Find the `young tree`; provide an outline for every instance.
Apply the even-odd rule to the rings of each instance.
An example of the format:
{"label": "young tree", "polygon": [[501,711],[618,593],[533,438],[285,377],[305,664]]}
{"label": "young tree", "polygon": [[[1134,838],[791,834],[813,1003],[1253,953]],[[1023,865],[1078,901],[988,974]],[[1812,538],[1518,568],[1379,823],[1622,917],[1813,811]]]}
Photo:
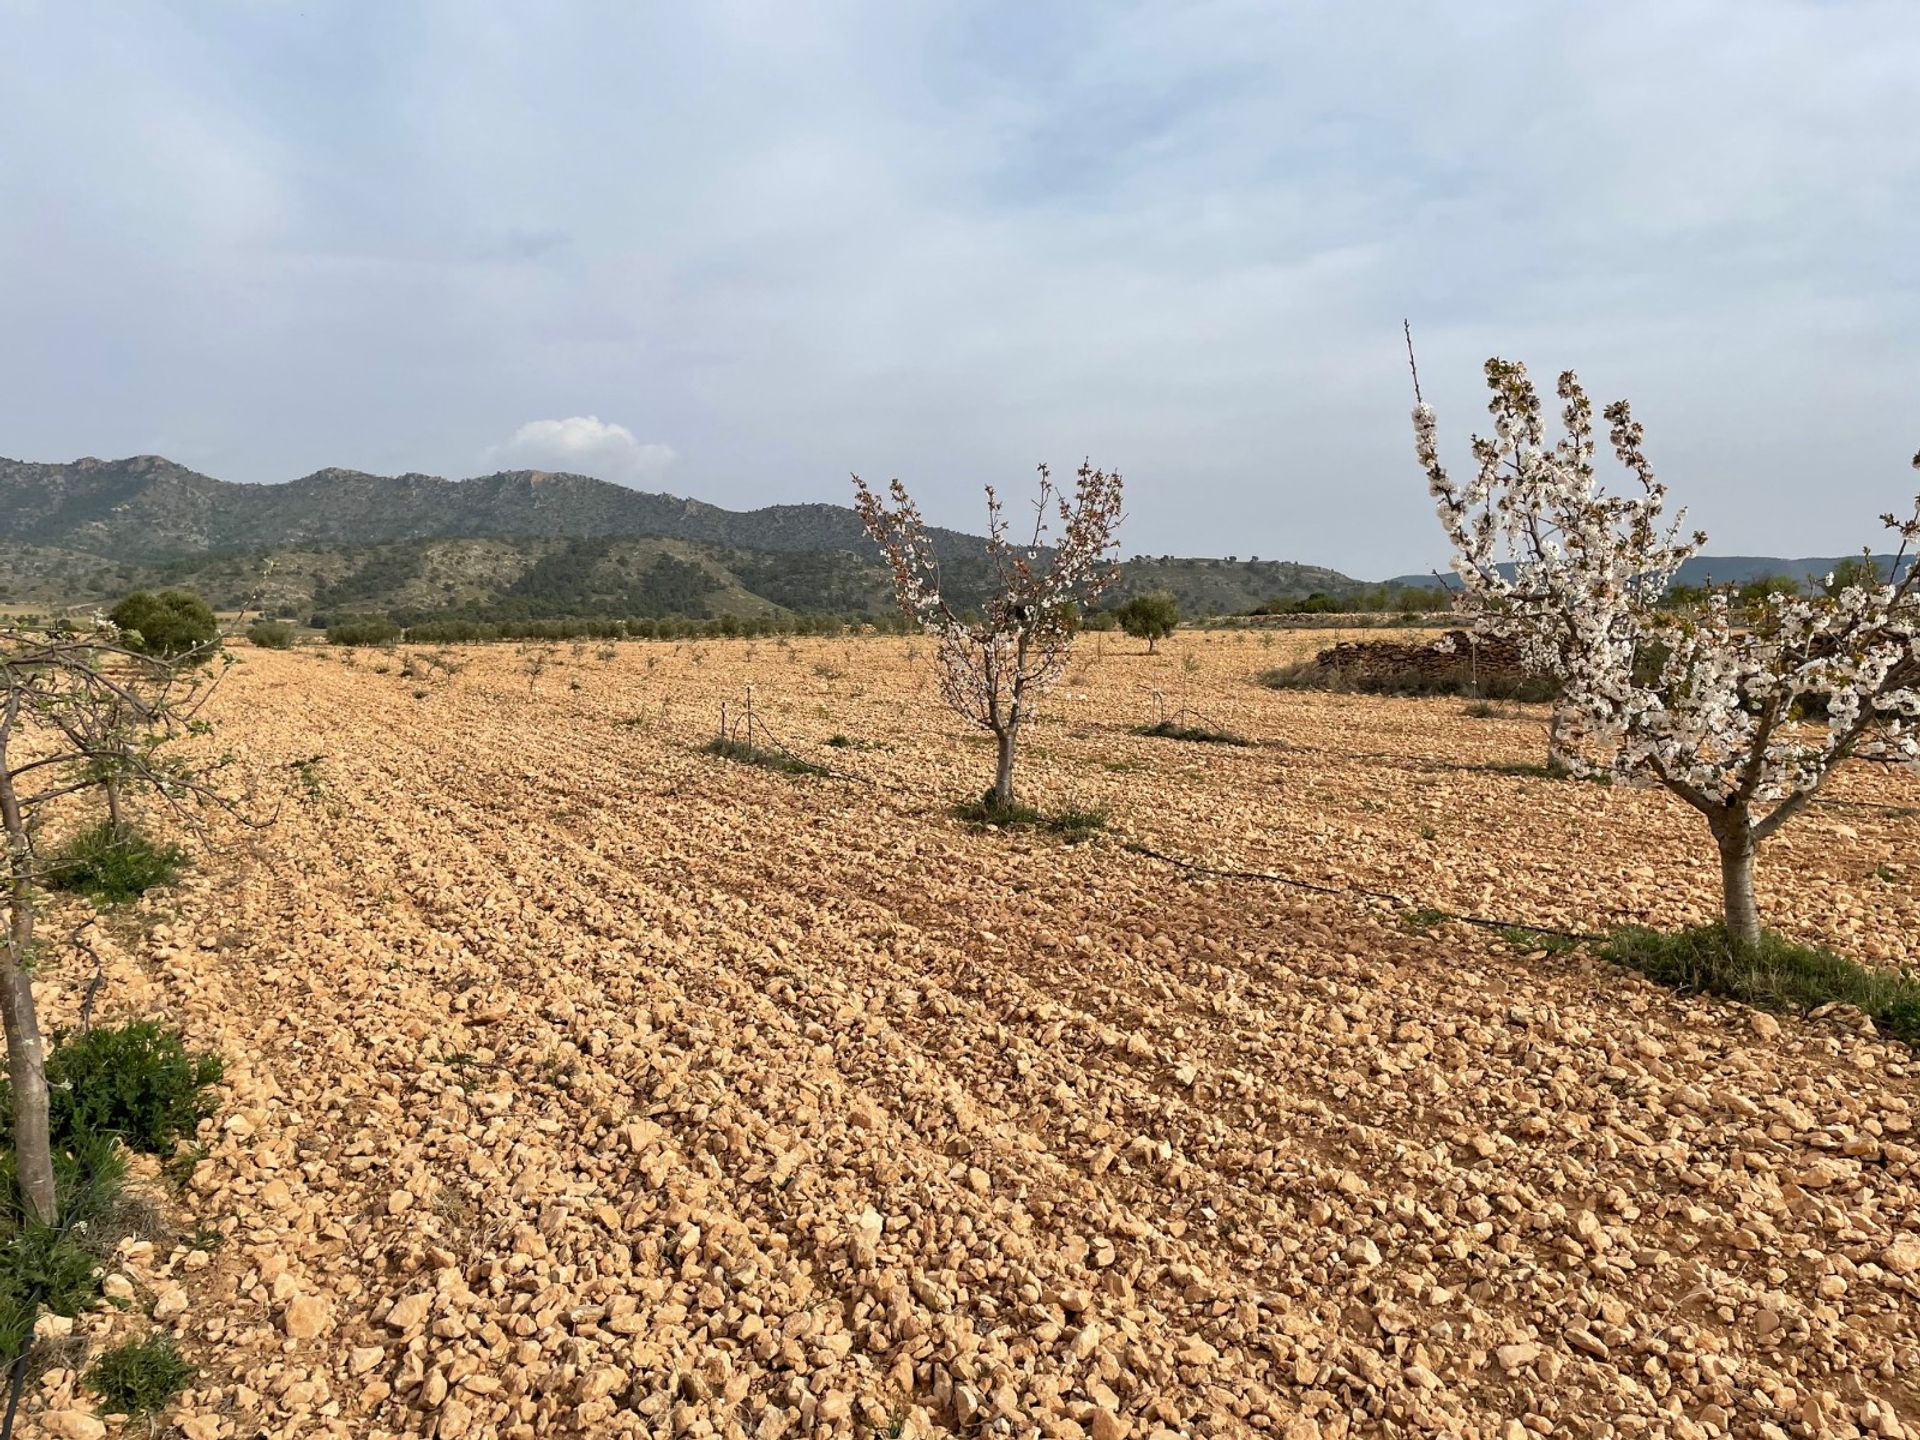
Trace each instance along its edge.
{"label": "young tree", "polygon": [[[1012,540],[996,490],[986,487],[988,513],[987,560],[994,588],[977,619],[963,618],[942,594],[938,559],[919,512],[900,480],[891,481],[889,506],[855,474],[858,513],[888,565],[901,613],[936,638],[941,697],[963,718],[993,734],[998,742],[995,782],[984,798],[989,808],[1006,810],[1015,801],[1014,770],[1017,739],[1033,705],[1062,675],[1071,648],[1073,607],[1093,602],[1115,579],[1119,569],[1110,556],[1121,519],[1122,476],[1081,464],[1070,497],[1056,486],[1046,465],[1040,465],[1033,532],[1023,545]],[[1056,540],[1049,535],[1055,517],[1061,526]]]}
{"label": "young tree", "polygon": [[29,1215],[44,1224],[56,1223],[58,1208],[52,1167],[44,1045],[30,983],[35,952],[38,893],[55,861],[44,849],[40,821],[54,802],[107,790],[117,807],[126,788],[144,788],[179,809],[192,800],[218,800],[203,777],[168,749],[173,741],[205,727],[196,717],[218,673],[131,649],[111,625],[82,634],[0,628],[0,838],[5,844],[5,867],[0,876],[10,918],[0,945],[0,1013],[7,1045],[18,1178]]}
{"label": "young tree", "polygon": [[1116,609],[1116,617],[1123,631],[1133,638],[1146,640],[1149,654],[1154,653],[1158,640],[1172,634],[1178,626],[1181,617],[1177,599],[1166,591],[1151,591],[1132,596]]}
{"label": "young tree", "polygon": [[[1572,371],[1558,380],[1564,433],[1549,446],[1539,398],[1523,366],[1493,359],[1485,366],[1495,433],[1472,440],[1478,473],[1463,485],[1454,483],[1439,459],[1434,413],[1416,394],[1415,447],[1452,547],[1468,610],[1481,630],[1517,637],[1531,666],[1561,682],[1564,727],[1581,747],[1563,755],[1578,775],[1608,774],[1622,783],[1664,786],[1704,816],[1720,857],[1725,928],[1736,943],[1751,946],[1761,937],[1752,876],[1756,848],[1806,805],[1838,763],[1855,754],[1911,761],[1920,758],[1920,577],[1877,579],[1813,597],[1776,590],[1743,605],[1726,588],[1713,591],[1697,613],[1675,614],[1661,599],[1674,573],[1706,540],[1663,521],[1666,493],[1642,450],[1643,433],[1624,401],[1605,409],[1610,445],[1635,482],[1627,495],[1604,494],[1595,472],[1594,418],[1586,395]],[[1919,498],[1912,518],[1881,517],[1901,538],[1893,574],[1920,533]]]}

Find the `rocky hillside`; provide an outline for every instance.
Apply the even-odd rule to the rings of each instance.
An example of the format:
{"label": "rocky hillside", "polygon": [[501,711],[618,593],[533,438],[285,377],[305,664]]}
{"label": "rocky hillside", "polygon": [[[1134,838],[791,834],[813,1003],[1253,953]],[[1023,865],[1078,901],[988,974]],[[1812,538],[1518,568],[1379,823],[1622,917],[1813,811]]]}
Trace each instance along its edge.
{"label": "rocky hillside", "polygon": [[[289,614],[381,611],[409,617],[540,618],[563,615],[754,615],[779,611],[877,615],[889,607],[886,578],[853,510],[832,504],[779,505],[742,513],[675,496],[642,493],[580,475],[517,470],[457,482],[418,474],[387,477],[331,468],[283,485],[237,484],[216,480],[156,456],[42,464],[0,460],[0,603],[72,605],[107,601],[137,586],[186,585],[227,609],[253,600]],[[1129,563],[1114,598],[1153,588],[1171,591],[1188,614],[1241,612],[1274,598],[1352,590],[1359,582],[1330,569],[1274,561],[1144,557]],[[977,536],[935,530],[949,590],[966,602],[985,592],[984,542]]]}
{"label": "rocky hillside", "polygon": [[[582,475],[513,470],[456,482],[422,474],[380,476],[332,467],[284,484],[241,484],[216,480],[154,455],[120,460],[41,464],[0,459],[0,538],[99,554],[157,559],[198,552],[363,544],[451,537],[594,537],[647,535],[779,552],[866,548],[860,523],[851,508],[827,504],[782,505],[738,513],[690,499],[640,492]],[[979,553],[979,538],[937,529],[934,541],[943,552]]]}

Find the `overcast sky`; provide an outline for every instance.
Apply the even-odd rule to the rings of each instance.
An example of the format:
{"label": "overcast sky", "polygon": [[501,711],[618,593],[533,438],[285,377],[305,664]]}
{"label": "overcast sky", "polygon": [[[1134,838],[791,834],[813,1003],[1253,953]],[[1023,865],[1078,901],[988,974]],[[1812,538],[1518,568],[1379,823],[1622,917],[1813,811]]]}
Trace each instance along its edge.
{"label": "overcast sky", "polygon": [[1842,553],[1877,535],[1875,516],[1911,497],[1920,431],[1920,5],[1911,0],[1317,0],[1313,3],[606,3],[0,0],[0,455],[48,460],[158,452],[224,479],[278,482],[326,465],[464,476],[505,467],[568,468],[733,506],[848,497],[847,471],[906,478],[933,520],[978,529],[978,487],[1091,457],[1128,477],[1127,551],[1301,559],[1376,578],[1444,558],[1408,436],[1403,314],[1458,465],[1482,408],[1478,366],[1491,353],[1525,360],[1544,381],[1571,364],[1600,399],[1633,398],[1660,470],[1722,553]]}

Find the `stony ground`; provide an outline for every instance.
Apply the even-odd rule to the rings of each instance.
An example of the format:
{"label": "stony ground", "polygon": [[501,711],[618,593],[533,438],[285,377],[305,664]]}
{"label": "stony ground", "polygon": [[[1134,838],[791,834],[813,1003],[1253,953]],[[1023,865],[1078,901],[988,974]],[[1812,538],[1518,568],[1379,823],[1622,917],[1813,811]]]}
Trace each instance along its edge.
{"label": "stony ground", "polygon": [[[173,1418],[186,1436],[1094,1436],[1920,1436],[1920,1164],[1913,1057],[1838,1016],[1802,1021],[1669,994],[1581,953],[1544,955],[1457,921],[1420,929],[1390,903],[1181,871],[1123,846],[1402,896],[1414,905],[1581,930],[1629,919],[1673,927],[1711,914],[1713,867],[1702,826],[1666,798],[1540,778],[1541,715],[1471,718],[1460,702],[1269,693],[1248,677],[1327,640],[1182,635],[1157,654],[1094,636],[1024,758],[1030,799],[1108,808],[1111,828],[1091,843],[966,829],[946,809],[988,778],[991,753],[934,707],[925,656],[902,640],[465,650],[457,672],[408,677],[398,656],[250,653],[219,698],[221,737],[279,812],[270,828],[234,835],[180,890],[103,939],[112,1012],[167,1014],[230,1061],[221,1115],[176,1210],[186,1237],[133,1243],[110,1286],[135,1302],[81,1323],[105,1337],[167,1327],[204,1372]],[[1770,924],[1887,963],[1920,961],[1920,783],[1863,768],[1763,853],[1760,882]],[[778,735],[859,779],[788,778],[696,751],[747,686]],[[1260,744],[1230,749],[1134,736],[1162,705],[1241,732]],[[33,1396],[50,1434],[98,1434],[59,1368]],[[76,1003],[81,973],[62,961],[43,988],[56,1018]]]}

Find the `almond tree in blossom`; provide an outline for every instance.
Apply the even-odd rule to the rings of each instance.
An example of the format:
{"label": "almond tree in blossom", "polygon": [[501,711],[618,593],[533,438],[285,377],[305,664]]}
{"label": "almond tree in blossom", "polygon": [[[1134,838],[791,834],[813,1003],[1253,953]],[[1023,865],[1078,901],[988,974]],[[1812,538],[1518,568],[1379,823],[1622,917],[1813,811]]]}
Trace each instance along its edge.
{"label": "almond tree in blossom", "polygon": [[1920,761],[1920,566],[1905,563],[1920,534],[1920,498],[1910,519],[1881,516],[1900,541],[1889,573],[1869,568],[1815,597],[1779,593],[1742,608],[1727,589],[1713,592],[1698,613],[1678,614],[1662,603],[1679,564],[1698,551],[1707,537],[1665,520],[1666,492],[1643,452],[1643,433],[1623,400],[1605,408],[1609,445],[1634,482],[1625,495],[1603,492],[1595,471],[1595,421],[1587,396],[1572,371],[1558,380],[1563,433],[1548,444],[1541,401],[1523,366],[1493,358],[1486,367],[1494,434],[1472,440],[1477,474],[1457,484],[1440,462],[1433,409],[1420,401],[1413,414],[1416,445],[1477,628],[1517,638],[1530,664],[1563,686],[1564,759],[1577,775],[1664,787],[1704,815],[1721,859],[1724,924],[1736,944],[1753,945],[1761,937],[1752,876],[1756,848],[1807,804],[1839,763],[1851,756]]}
{"label": "almond tree in blossom", "polygon": [[938,561],[919,511],[898,478],[890,483],[891,505],[854,475],[857,512],[888,565],[900,611],[936,639],[940,692],[947,704],[969,722],[994,734],[997,742],[997,775],[983,803],[999,811],[1014,805],[1015,748],[1021,727],[1031,716],[1034,702],[1054,685],[1064,671],[1072,643],[1075,607],[1093,602],[1117,577],[1118,568],[1111,556],[1121,518],[1122,476],[1081,464],[1069,495],[1054,483],[1047,465],[1040,465],[1033,530],[1023,545],[1009,538],[1007,522],[994,487],[986,487],[988,515],[987,553],[995,588],[975,618],[959,614],[942,594]]}

